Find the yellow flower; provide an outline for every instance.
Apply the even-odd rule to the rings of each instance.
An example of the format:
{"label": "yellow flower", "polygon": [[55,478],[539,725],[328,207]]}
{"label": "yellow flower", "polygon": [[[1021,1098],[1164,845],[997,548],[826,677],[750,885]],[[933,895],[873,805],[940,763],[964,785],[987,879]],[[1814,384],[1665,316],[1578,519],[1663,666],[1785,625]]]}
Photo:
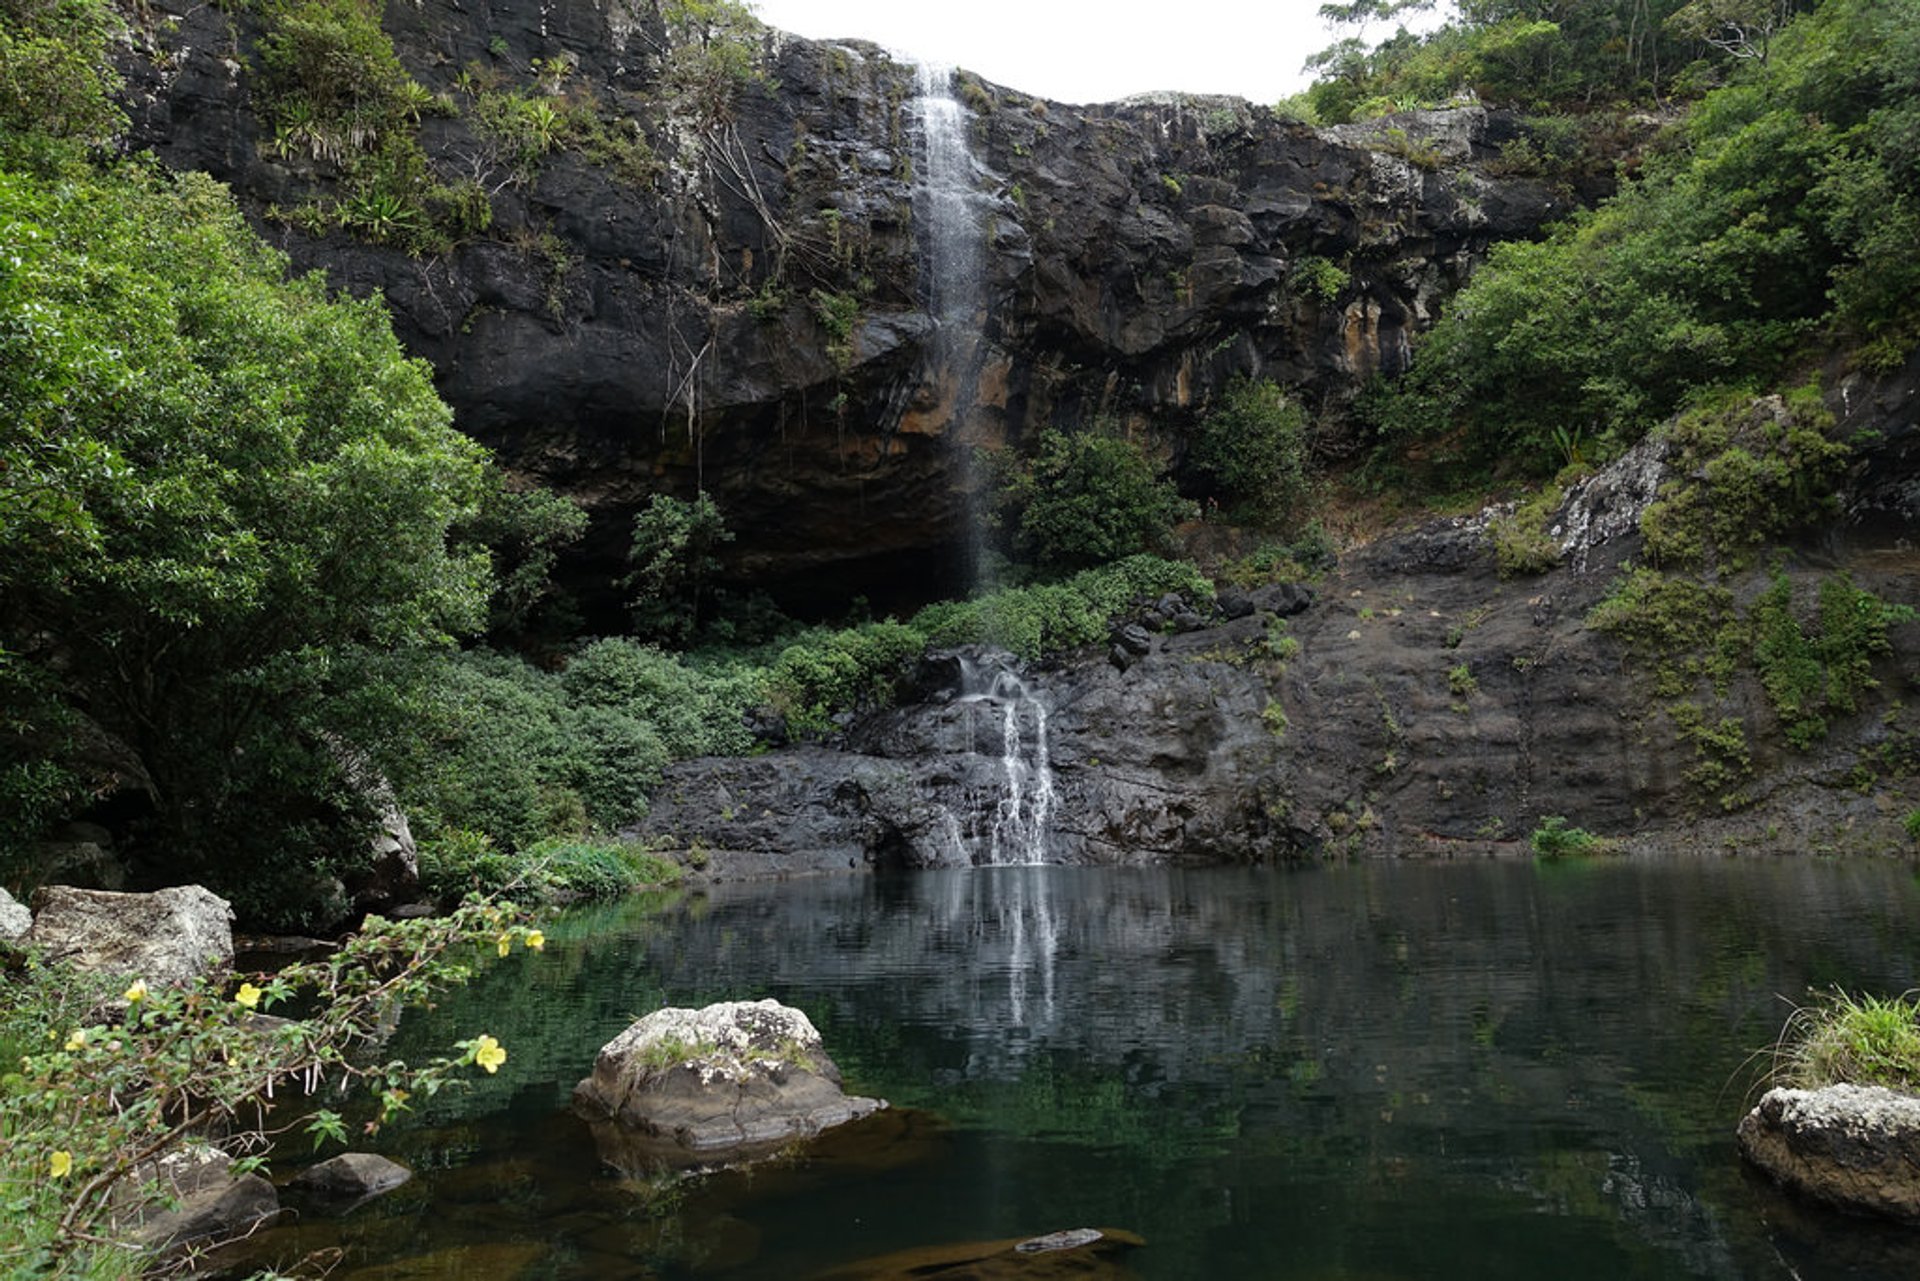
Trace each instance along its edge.
{"label": "yellow flower", "polygon": [[68,1052],[77,1052],[85,1047],[88,1035],[86,1029],[75,1029],[69,1034],[64,1047]]}
{"label": "yellow flower", "polygon": [[537,952],[543,949],[545,940],[544,933],[538,929],[530,931],[526,936],[525,943],[528,948]]}
{"label": "yellow flower", "polygon": [[511,945],[511,934],[503,933],[498,937],[497,944],[497,949],[499,957],[506,957],[509,953]]}
{"label": "yellow flower", "polygon": [[492,1036],[483,1034],[474,1041],[473,1061],[489,1074],[494,1074],[507,1057],[506,1052]]}
{"label": "yellow flower", "polygon": [[148,994],[148,987],[143,980],[136,979],[123,994],[123,998],[130,1003],[137,1003],[145,999]]}
{"label": "yellow flower", "polygon": [[71,1171],[73,1163],[71,1153],[65,1149],[53,1151],[50,1156],[48,1169],[50,1177],[57,1179],[65,1178]]}
{"label": "yellow flower", "polygon": [[261,990],[250,982],[243,982],[233,999],[237,1004],[250,1010],[255,1008],[263,994]]}

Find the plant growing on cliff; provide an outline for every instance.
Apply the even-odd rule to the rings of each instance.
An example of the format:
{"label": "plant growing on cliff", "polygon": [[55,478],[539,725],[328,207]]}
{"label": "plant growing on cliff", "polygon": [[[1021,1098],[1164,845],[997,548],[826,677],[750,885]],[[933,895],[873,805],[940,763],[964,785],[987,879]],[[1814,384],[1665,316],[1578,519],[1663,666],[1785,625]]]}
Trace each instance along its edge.
{"label": "plant growing on cliff", "polygon": [[1529,846],[1537,856],[1546,859],[1582,856],[1602,852],[1605,843],[1601,838],[1582,828],[1568,826],[1565,816],[1542,816],[1540,824],[1529,837]]}
{"label": "plant growing on cliff", "polygon": [[636,635],[644,639],[684,645],[698,632],[703,620],[712,616],[716,578],[723,566],[717,552],[734,539],[715,501],[703,490],[690,501],[655,493],[634,519],[628,556],[632,569],[619,583],[632,593],[629,603]]}
{"label": "plant growing on cliff", "polygon": [[1003,453],[995,458],[1000,474],[994,514],[1001,528],[1010,530],[1015,553],[1042,570],[1054,572],[1081,569],[1167,546],[1175,523],[1193,512],[1137,443],[1101,429],[1076,432],[1049,429],[1041,433],[1037,452],[1027,460]]}
{"label": "plant growing on cliff", "polygon": [[[507,1051],[484,1032],[455,1044],[454,1053],[414,1066],[373,1055],[396,1008],[425,1003],[437,991],[466,980],[481,944],[504,955],[515,946],[537,950],[545,940],[508,904],[472,904],[445,918],[395,923],[373,919],[331,956],[234,985],[224,974],[173,987],[114,979],[45,963],[33,953],[16,954],[0,977],[0,1042],[8,1069],[0,1079],[0,1188],[8,1229],[0,1239],[0,1270],[10,1276],[91,1277],[142,1274],[152,1262],[115,1236],[116,1196],[150,1194],[155,1160],[211,1135],[242,1171],[257,1167],[269,1138],[297,1127],[320,1143],[345,1139],[344,1120],[327,1107],[286,1118],[296,1100],[349,1089],[373,1103],[369,1132],[406,1110],[409,1100],[459,1086],[469,1067],[495,1072]],[[270,1025],[255,1017],[280,1006],[311,1011],[298,1020]]]}
{"label": "plant growing on cliff", "polygon": [[1189,454],[1191,464],[1220,496],[1244,515],[1266,522],[1281,522],[1294,515],[1308,494],[1306,412],[1273,382],[1237,378],[1229,384],[1218,407],[1200,419]]}

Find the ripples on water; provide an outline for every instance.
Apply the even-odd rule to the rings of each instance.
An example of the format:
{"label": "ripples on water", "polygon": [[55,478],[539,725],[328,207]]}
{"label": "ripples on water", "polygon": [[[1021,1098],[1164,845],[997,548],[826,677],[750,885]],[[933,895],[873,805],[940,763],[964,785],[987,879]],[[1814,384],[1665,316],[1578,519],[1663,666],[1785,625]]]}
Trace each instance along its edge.
{"label": "ripples on water", "polygon": [[[898,1249],[1096,1224],[1132,1228],[1150,1241],[1129,1263],[1146,1278],[1908,1278],[1920,1275],[1920,1246],[1903,1233],[1799,1206],[1741,1169],[1730,1136],[1751,1084],[1750,1052],[1772,1040],[1794,995],[1835,983],[1891,994],[1916,985],[1916,884],[1904,865],[1807,859],[1762,862],[1380,863],[1280,871],[1006,868],[717,888],[652,916],[638,903],[574,914],[550,930],[546,956],[514,958],[403,1030],[401,1050],[417,1056],[486,1030],[510,1048],[501,1076],[427,1110],[384,1142],[423,1171],[410,1187],[345,1219],[268,1233],[259,1258],[344,1247],[340,1276],[789,1277]],[[939,1117],[899,1111],[887,1166],[835,1152],[663,1193],[606,1176],[564,1101],[602,1042],[655,1006],[767,995],[807,1010],[854,1088]]]}

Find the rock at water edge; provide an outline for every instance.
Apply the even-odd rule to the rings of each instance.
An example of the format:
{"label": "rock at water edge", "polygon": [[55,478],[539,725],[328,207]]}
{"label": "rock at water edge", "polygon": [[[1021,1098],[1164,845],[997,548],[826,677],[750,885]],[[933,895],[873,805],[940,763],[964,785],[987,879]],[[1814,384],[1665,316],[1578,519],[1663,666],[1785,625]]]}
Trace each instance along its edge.
{"label": "rock at water edge", "polygon": [[150,983],[178,983],[229,967],[233,957],[232,910],[228,902],[203,887],[191,884],[146,894],[85,890],[64,886],[45,886],[34,897],[34,919],[25,941],[44,950],[49,960],[69,963],[81,969],[140,978]]}
{"label": "rock at water edge", "polygon": [[4,888],[0,888],[0,941],[8,941],[21,938],[32,927],[32,913],[11,896]]}
{"label": "rock at water edge", "polygon": [[1920,1098],[1879,1087],[1837,1085],[1815,1090],[1772,1088],[1742,1120],[1736,1132],[1743,1156],[1779,1182],[1802,1193],[1842,1208],[1920,1223]]}

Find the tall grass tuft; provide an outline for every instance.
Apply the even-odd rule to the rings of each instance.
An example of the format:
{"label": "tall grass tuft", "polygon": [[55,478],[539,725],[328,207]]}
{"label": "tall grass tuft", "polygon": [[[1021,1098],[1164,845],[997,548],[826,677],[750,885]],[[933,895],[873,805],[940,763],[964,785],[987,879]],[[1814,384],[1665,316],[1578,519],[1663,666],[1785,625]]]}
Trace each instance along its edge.
{"label": "tall grass tuft", "polygon": [[1920,995],[1910,992],[1890,998],[1851,994],[1836,988],[1793,1010],[1774,1049],[1773,1083],[1811,1089],[1841,1083],[1879,1086],[1920,1093]]}

